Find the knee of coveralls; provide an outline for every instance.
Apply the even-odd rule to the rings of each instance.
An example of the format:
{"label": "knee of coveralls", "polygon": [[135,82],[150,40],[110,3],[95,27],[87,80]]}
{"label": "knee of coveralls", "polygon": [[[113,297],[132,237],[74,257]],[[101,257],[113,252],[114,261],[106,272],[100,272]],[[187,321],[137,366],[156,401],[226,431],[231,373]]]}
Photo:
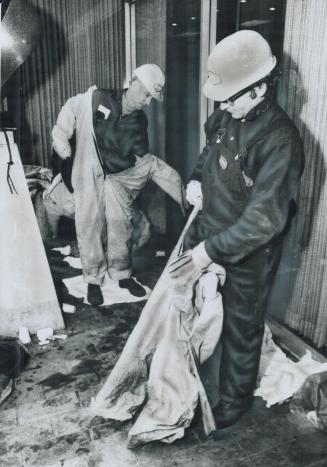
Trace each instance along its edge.
{"label": "knee of coveralls", "polygon": [[267,301],[276,269],[276,263],[280,256],[279,251],[272,252],[271,248],[266,248],[238,264],[226,268],[226,282],[222,290],[224,313],[223,329],[221,338],[222,350],[222,357],[220,371],[220,397],[224,400],[241,406],[246,405],[250,402],[255,388],[260,360]]}

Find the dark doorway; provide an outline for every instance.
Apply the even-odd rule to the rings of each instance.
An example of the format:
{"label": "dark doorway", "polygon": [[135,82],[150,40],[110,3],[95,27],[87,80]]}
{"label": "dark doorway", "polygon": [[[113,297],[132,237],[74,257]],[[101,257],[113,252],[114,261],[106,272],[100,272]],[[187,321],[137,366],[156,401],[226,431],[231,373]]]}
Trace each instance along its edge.
{"label": "dark doorway", "polygon": [[[180,173],[184,182],[188,180],[198,157],[199,133],[198,129],[199,121],[199,77],[200,55],[200,14],[201,0],[169,0],[167,11],[167,65],[166,70],[167,74],[166,97],[166,161]],[[176,208],[170,210],[168,204],[168,220],[167,225],[168,235],[175,237],[183,221],[182,217],[176,216]]]}
{"label": "dark doorway", "polygon": [[286,0],[218,0],[217,17],[217,34],[216,36],[217,42],[237,30],[250,29],[254,30],[261,34],[270,44],[273,53],[276,57],[279,63],[282,57],[284,30],[284,25]]}

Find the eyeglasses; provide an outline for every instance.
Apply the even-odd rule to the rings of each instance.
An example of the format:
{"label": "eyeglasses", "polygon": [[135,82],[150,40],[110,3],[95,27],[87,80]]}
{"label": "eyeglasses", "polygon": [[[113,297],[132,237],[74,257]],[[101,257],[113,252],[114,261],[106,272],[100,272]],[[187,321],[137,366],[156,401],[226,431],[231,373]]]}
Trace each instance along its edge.
{"label": "eyeglasses", "polygon": [[159,83],[155,83],[154,85],[153,83],[153,87],[156,93],[158,93],[162,98],[163,96],[164,90],[164,86]]}
{"label": "eyeglasses", "polygon": [[223,101],[219,101],[220,104],[224,104],[233,105],[236,100],[258,85],[258,83],[254,83],[256,84],[252,84],[227,99]]}

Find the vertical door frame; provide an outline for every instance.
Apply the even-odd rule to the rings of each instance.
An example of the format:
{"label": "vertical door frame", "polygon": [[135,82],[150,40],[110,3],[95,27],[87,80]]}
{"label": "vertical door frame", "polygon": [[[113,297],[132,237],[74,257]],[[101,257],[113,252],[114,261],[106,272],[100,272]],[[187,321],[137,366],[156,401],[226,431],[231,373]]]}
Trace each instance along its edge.
{"label": "vertical door frame", "polygon": [[204,125],[208,117],[214,111],[214,101],[208,99],[202,94],[202,89],[208,77],[207,70],[207,59],[210,52],[216,43],[216,22],[217,6],[218,0],[201,0],[201,14],[200,37],[200,77],[199,81],[200,85],[199,94],[200,109],[199,128],[199,151],[201,152],[206,143],[206,139],[204,129]]}
{"label": "vertical door frame", "polygon": [[135,12],[135,0],[129,1],[124,2],[125,18],[125,74],[124,87],[127,87],[129,83],[132,78],[132,74],[136,66],[136,35]]}

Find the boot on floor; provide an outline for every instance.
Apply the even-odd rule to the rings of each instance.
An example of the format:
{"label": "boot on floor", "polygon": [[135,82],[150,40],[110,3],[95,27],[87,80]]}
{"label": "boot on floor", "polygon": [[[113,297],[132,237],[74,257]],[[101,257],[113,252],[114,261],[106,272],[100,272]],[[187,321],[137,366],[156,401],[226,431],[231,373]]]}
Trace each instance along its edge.
{"label": "boot on floor", "polygon": [[87,299],[89,303],[95,306],[97,306],[102,305],[104,300],[102,292],[100,286],[95,284],[88,284],[87,293]]}
{"label": "boot on floor", "polygon": [[129,279],[125,279],[119,280],[119,284],[120,288],[125,288],[133,295],[137,297],[142,297],[146,295],[146,290],[132,278],[127,278]]}

